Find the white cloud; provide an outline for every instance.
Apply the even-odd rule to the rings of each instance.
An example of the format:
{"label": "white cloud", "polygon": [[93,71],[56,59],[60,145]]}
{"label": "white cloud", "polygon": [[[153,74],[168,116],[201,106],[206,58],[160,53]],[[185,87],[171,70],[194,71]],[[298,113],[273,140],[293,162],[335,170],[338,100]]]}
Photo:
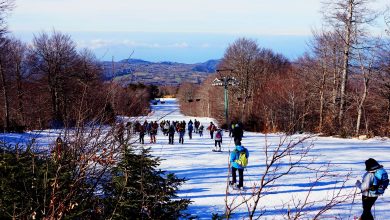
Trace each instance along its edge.
{"label": "white cloud", "polygon": [[180,42],[169,44],[163,44],[154,42],[152,43],[143,42],[139,42],[132,40],[116,40],[118,41],[110,40],[98,39],[94,39],[92,40],[81,40],[77,42],[78,46],[81,47],[87,47],[92,49],[96,49],[105,47],[122,46],[133,48],[186,48],[190,47],[188,43],[184,42]]}
{"label": "white cloud", "polygon": [[81,47],[87,47],[92,49],[96,49],[108,46],[113,44],[113,41],[100,39],[92,39],[94,40],[86,41],[79,41],[78,44]]}
{"label": "white cloud", "polygon": [[182,43],[177,43],[170,45],[168,45],[168,47],[181,48],[187,48],[190,46],[185,42],[180,42]]}

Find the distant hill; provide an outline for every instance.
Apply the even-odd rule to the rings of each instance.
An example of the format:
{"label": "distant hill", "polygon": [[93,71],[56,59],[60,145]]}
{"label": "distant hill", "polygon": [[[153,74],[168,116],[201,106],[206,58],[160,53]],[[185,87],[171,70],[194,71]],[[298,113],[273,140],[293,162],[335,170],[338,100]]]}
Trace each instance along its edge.
{"label": "distant hill", "polygon": [[140,83],[158,85],[177,85],[183,82],[200,83],[208,76],[216,71],[217,66],[220,60],[210,60],[203,63],[190,64],[186,64],[174,62],[151,62],[138,59],[129,59],[116,62],[112,62],[106,61],[102,62],[105,80],[113,80],[119,81],[123,84]]}

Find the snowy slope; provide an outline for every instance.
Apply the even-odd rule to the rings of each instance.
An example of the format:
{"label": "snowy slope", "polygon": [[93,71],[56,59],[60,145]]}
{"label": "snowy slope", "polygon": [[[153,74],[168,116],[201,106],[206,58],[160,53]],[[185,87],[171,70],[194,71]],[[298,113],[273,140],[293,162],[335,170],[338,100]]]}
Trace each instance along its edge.
{"label": "snowy slope", "polygon": [[[184,177],[189,180],[180,188],[179,196],[191,199],[193,201],[187,212],[197,216],[202,219],[210,219],[213,213],[223,214],[225,207],[225,195],[228,172],[228,165],[229,151],[233,150],[233,142],[225,132],[222,146],[223,152],[219,153],[211,151],[215,143],[210,138],[206,129],[202,138],[195,133],[191,141],[186,134],[183,145],[178,143],[178,135],[175,135],[175,145],[168,145],[168,138],[159,131],[156,144],[144,144],[150,146],[154,155],[163,158],[161,169],[173,172],[180,177]],[[314,147],[310,153],[317,158],[313,167],[317,167],[331,163],[331,170],[343,175],[351,171],[351,178],[347,183],[344,193],[353,193],[355,189],[354,184],[364,173],[364,161],[370,157],[377,159],[386,168],[390,168],[390,140],[377,138],[363,141],[354,139],[343,139],[328,137],[314,137],[305,144],[313,143]],[[278,180],[270,190],[265,197],[260,200],[260,206],[264,206],[266,211],[261,219],[282,219],[287,207],[281,206],[293,198],[304,198],[311,186],[310,182],[315,178],[314,174],[306,169],[298,169],[293,174]],[[245,132],[242,144],[250,150],[249,164],[244,173],[246,190],[241,197],[237,191],[231,191],[227,201],[235,199],[236,203],[250,196],[250,188],[259,181],[265,168],[264,163],[265,159],[264,150],[266,143],[272,146],[277,145],[284,136],[280,134],[265,134]],[[175,99],[167,99],[165,104],[152,105],[152,113],[147,116],[137,118],[137,120],[177,120],[194,121],[195,117],[185,116],[180,113],[178,104]],[[0,141],[6,141],[12,143],[23,143],[35,138],[39,146],[46,146],[54,141],[61,131],[55,130],[29,132],[24,134],[0,134]],[[326,214],[322,219],[351,219],[361,214],[361,199],[359,194],[352,204],[352,197],[347,203],[341,204]],[[322,180],[313,188],[310,201],[321,200],[332,194],[334,188],[338,189],[341,179],[335,177]],[[388,191],[376,202],[375,211],[376,219],[385,220],[390,218],[390,200]],[[234,212],[233,219],[241,219],[247,217],[246,207],[243,206]],[[206,128],[213,119],[196,117]],[[314,211],[319,209],[323,203],[319,202],[309,209]],[[298,139],[306,135],[295,135],[291,139]],[[123,121],[136,119],[123,117]],[[148,137],[145,135],[145,143],[148,143]],[[301,219],[309,219],[310,215]]]}
{"label": "snowy slope", "polygon": [[[194,134],[192,141],[185,135],[184,145],[179,144],[177,134],[175,138],[175,145],[168,145],[168,138],[160,133],[157,138],[157,144],[147,145],[152,147],[155,156],[163,158],[161,168],[177,174],[188,179],[180,191],[179,196],[189,198],[193,201],[189,209],[189,213],[197,215],[201,218],[210,219],[213,212],[223,214],[225,207],[225,196],[228,167],[229,150],[233,150],[233,141],[228,137],[228,133],[224,133],[223,148],[223,153],[211,152],[215,142],[210,138],[206,130],[203,138]],[[364,172],[364,161],[370,157],[377,159],[384,167],[390,167],[390,140],[373,139],[364,141],[352,139],[342,139],[327,137],[316,137],[311,140],[315,143],[310,155],[318,157],[315,167],[332,162],[332,170],[342,174],[352,173],[352,178],[347,182],[346,193],[355,191],[354,185]],[[315,178],[314,174],[303,170],[299,170],[293,174],[278,181],[275,187],[260,203],[266,206],[267,212],[263,215],[267,219],[283,219],[282,213],[287,211],[280,205],[290,200],[294,196],[303,198],[309,189],[311,180]],[[248,189],[259,180],[264,169],[264,148],[266,141],[270,144],[279,144],[284,135],[272,134],[267,135],[249,132],[245,132],[242,144],[250,150],[249,166],[244,173],[245,185]],[[152,105],[153,113],[142,119],[153,120],[179,120],[194,121],[195,117],[184,116],[180,113],[176,100],[168,99],[165,104]],[[340,205],[325,215],[326,219],[330,218],[353,219],[353,216],[359,216],[361,212],[361,200],[359,194],[352,205],[351,197],[349,203]],[[322,180],[315,188],[311,196],[311,200],[320,200],[333,192],[334,187],[339,186],[336,182],[342,180],[338,178]],[[390,219],[390,204],[389,191],[384,196],[379,198],[375,207],[375,212],[377,219]],[[235,213],[234,218],[247,217],[245,205]],[[212,119],[196,117],[206,127]],[[237,192],[233,192],[229,199],[237,198]],[[313,209],[318,209],[319,204],[314,205]],[[247,197],[250,193],[250,189],[245,192]],[[299,135],[292,138],[299,138]],[[241,199],[240,195],[237,200]]]}

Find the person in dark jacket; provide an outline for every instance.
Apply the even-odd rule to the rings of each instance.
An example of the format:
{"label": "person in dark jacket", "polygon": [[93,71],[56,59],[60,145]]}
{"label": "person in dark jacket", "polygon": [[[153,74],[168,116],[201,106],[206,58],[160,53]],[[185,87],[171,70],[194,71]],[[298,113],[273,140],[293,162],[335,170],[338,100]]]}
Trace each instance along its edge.
{"label": "person in dark jacket", "polygon": [[144,138],[146,130],[146,128],[148,125],[147,121],[145,121],[143,125],[140,125],[139,130],[139,143],[144,144]]}
{"label": "person in dark jacket", "polygon": [[194,123],[195,127],[195,133],[198,133],[199,131],[200,122],[195,119]]}
{"label": "person in dark jacket", "polygon": [[173,124],[171,124],[168,130],[169,142],[169,144],[174,144],[174,140],[175,128]]}
{"label": "person in dark jacket", "polygon": [[199,136],[202,137],[203,137],[203,133],[204,127],[205,126],[201,125],[199,127],[198,133],[199,131]]}
{"label": "person in dark jacket", "polygon": [[236,173],[238,170],[239,176],[239,183],[236,187],[239,189],[243,189],[244,173],[243,175],[244,169],[246,167],[244,167],[237,163],[237,159],[238,160],[240,156],[240,152],[245,152],[246,158],[249,158],[249,154],[248,150],[244,147],[242,146],[240,141],[235,141],[235,150],[232,151],[230,156],[230,160],[232,176],[232,181],[228,184],[235,186],[236,184]]}
{"label": "person in dark jacket", "polygon": [[180,123],[178,133],[179,131],[179,143],[184,144],[185,127],[185,122],[181,122],[183,123]]}
{"label": "person in dark jacket", "polygon": [[189,139],[192,139],[193,127],[193,123],[188,123],[188,131]]}
{"label": "person in dark jacket", "polygon": [[363,176],[362,182],[358,181],[357,179],[356,186],[361,190],[362,194],[362,198],[363,212],[360,218],[360,219],[365,220],[372,220],[374,219],[372,214],[371,211],[372,206],[374,205],[378,197],[378,194],[374,193],[376,192],[369,189],[373,186],[376,171],[383,168],[375,159],[369,158],[369,159],[365,161],[366,171],[366,172]]}
{"label": "person in dark jacket", "polygon": [[233,133],[234,140],[235,142],[237,141],[241,141],[243,136],[243,130],[241,125],[237,124],[234,126]]}

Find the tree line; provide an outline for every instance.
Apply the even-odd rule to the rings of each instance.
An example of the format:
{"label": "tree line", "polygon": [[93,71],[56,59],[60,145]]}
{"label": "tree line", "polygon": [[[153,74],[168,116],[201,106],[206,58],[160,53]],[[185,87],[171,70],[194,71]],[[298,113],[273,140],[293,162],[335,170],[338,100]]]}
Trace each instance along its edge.
{"label": "tree line", "polygon": [[139,84],[135,85],[124,86],[117,82],[103,80],[103,69],[99,62],[91,51],[87,49],[78,50],[76,44],[69,35],[56,31],[50,33],[44,33],[37,34],[29,45],[15,38],[4,35],[0,38],[0,81],[1,93],[0,126],[1,131],[19,131],[37,129],[42,129],[50,127],[68,127],[75,126],[76,122],[89,122],[108,123],[115,121],[115,115],[123,115],[134,116],[147,113],[149,109],[149,102],[155,88]]}
{"label": "tree line", "polygon": [[[224,96],[222,87],[215,87],[211,85],[213,79],[228,76],[236,77],[238,85],[229,87],[229,121],[241,121],[248,130],[267,132],[283,131],[292,133],[302,131],[317,132],[329,135],[338,134],[344,136],[358,135],[362,134],[388,136],[390,123],[390,62],[389,20],[384,11],[375,10],[372,6],[370,1],[362,0],[332,0],[323,2],[324,23],[322,29],[313,31],[313,38],[309,43],[309,51],[297,59],[293,61],[269,49],[263,48],[253,39],[239,38],[228,47],[218,67],[221,71],[210,77],[200,85],[183,84],[179,90],[178,96],[181,102],[183,111],[201,116],[216,117],[222,124],[226,122],[224,116]],[[369,32],[378,19],[384,19],[386,24],[382,29],[388,36],[376,37]],[[197,98],[198,102],[190,102]]]}

